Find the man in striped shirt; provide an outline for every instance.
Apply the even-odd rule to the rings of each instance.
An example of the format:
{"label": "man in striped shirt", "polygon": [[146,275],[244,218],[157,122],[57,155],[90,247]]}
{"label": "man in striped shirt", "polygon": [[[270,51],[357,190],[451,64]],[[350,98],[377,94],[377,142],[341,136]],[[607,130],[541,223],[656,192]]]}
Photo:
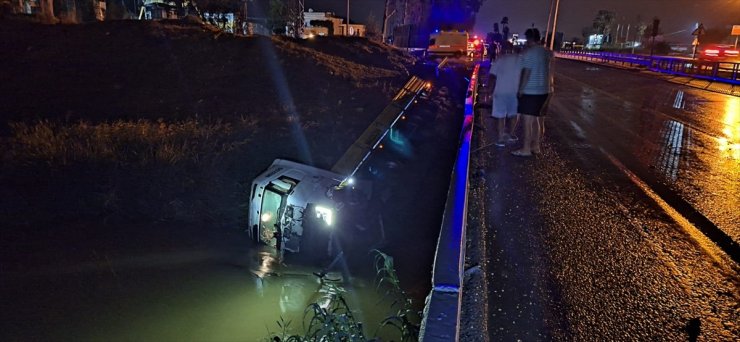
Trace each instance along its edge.
{"label": "man in striped shirt", "polygon": [[541,153],[540,139],[544,131],[544,122],[545,106],[552,90],[552,79],[550,71],[551,52],[545,49],[540,42],[540,33],[536,28],[526,30],[527,47],[521,56],[521,77],[518,94],[518,113],[522,114],[524,129],[523,144],[521,149],[511,152],[516,156],[527,157]]}

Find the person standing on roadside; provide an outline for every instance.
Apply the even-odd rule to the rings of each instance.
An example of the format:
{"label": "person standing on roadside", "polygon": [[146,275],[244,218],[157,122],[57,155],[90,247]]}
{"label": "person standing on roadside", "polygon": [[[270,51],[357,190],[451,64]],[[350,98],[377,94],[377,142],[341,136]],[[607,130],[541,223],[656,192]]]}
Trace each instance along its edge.
{"label": "person standing on roadside", "polygon": [[526,48],[522,54],[521,61],[521,79],[518,94],[518,113],[522,115],[524,130],[522,145],[520,149],[510,152],[514,156],[527,157],[541,153],[540,141],[544,131],[544,121],[545,107],[552,91],[552,80],[550,68],[552,54],[540,44],[540,32],[535,28],[531,28],[525,31],[526,43]]}
{"label": "person standing on roadside", "polygon": [[489,45],[488,50],[489,61],[494,61],[499,54],[501,50],[503,38],[500,32],[499,33],[499,28],[498,23],[493,23],[493,32],[488,33],[486,40],[487,44]]}
{"label": "person standing on roadside", "polygon": [[[519,87],[521,71],[520,66],[519,56],[510,49],[504,49],[498,59],[493,62],[490,69],[490,73],[493,77],[494,83],[492,110],[492,117],[497,120],[497,130],[498,132],[496,146],[503,147],[509,142],[513,142],[517,140],[513,133],[519,118],[517,98],[517,94]],[[509,131],[507,134],[506,128],[507,118],[510,123]]]}

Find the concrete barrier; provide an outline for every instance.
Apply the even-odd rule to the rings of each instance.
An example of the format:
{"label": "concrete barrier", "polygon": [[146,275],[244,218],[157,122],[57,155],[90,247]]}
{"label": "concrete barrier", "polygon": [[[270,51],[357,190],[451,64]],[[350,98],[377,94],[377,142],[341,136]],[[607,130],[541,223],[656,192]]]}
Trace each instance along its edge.
{"label": "concrete barrier", "polygon": [[476,65],[471,75],[465,101],[464,119],[460,139],[460,145],[452,174],[441,228],[436,250],[432,278],[432,290],[426,300],[420,334],[420,340],[428,342],[445,341],[458,341],[460,334],[460,314],[463,283],[466,237],[467,205],[469,176],[470,152],[473,129],[474,110],[477,96],[479,65]]}

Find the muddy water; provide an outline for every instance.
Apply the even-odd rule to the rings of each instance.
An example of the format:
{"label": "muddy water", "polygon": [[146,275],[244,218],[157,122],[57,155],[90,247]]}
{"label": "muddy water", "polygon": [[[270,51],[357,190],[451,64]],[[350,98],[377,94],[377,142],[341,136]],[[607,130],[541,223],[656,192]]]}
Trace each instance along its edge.
{"label": "muddy water", "polygon": [[[247,250],[235,244],[216,250],[195,250],[152,254],[133,258],[104,257],[101,261],[63,265],[59,264],[32,272],[18,272],[3,281],[3,307],[2,340],[186,341],[255,341],[267,337],[269,331],[278,333],[280,329],[276,322],[280,317],[291,322],[289,332],[301,333],[304,310],[309,303],[326,303],[327,295],[312,267],[279,265],[270,250],[258,247]],[[349,292],[343,294],[370,336],[374,335],[377,324],[391,313],[391,299],[376,291],[373,279],[352,276],[349,282],[343,282],[341,273],[331,272],[324,278]],[[393,331],[380,331],[381,335],[392,336]]]}

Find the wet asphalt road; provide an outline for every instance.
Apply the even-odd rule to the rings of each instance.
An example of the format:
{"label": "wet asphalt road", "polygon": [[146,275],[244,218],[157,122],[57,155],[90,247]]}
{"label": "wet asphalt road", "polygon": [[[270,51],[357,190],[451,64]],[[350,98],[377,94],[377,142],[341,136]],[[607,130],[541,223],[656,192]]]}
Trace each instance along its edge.
{"label": "wet asphalt road", "polygon": [[[676,85],[633,73],[583,63],[556,61],[556,93],[549,108],[543,157],[528,159],[509,155],[510,148],[486,147],[474,153],[480,163],[477,174],[485,189],[485,260],[481,261],[488,282],[487,303],[488,331],[478,336],[482,340],[686,340],[693,336],[705,341],[736,340],[740,339],[740,268],[730,257],[702,234],[686,217],[699,213],[737,242],[740,232],[738,204],[740,197],[740,158],[737,148],[740,126],[740,99]],[[481,147],[494,142],[493,120],[485,119],[481,128]],[[673,208],[669,203],[685,203],[697,213],[685,212],[687,207]]]}
{"label": "wet asphalt road", "polygon": [[553,111],[560,114],[584,141],[607,150],[642,178],[665,185],[676,195],[684,199],[735,241],[740,241],[740,167],[740,97],[719,94],[681,86],[601,66],[563,61],[556,65],[559,101],[553,101]]}

